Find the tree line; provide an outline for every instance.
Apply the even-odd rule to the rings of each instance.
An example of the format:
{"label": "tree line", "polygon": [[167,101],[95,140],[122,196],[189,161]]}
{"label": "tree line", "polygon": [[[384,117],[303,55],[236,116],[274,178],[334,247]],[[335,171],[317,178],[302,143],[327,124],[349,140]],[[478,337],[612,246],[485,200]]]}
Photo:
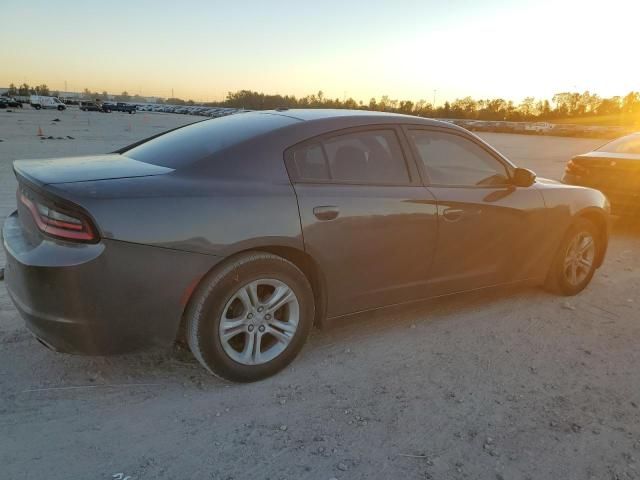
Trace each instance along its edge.
{"label": "tree line", "polygon": [[[357,101],[351,97],[343,99],[326,97],[322,91],[302,97],[290,95],[269,94],[248,90],[241,90],[234,92],[229,92],[224,101],[201,103],[206,106],[241,108],[252,110],[283,108],[316,108],[361,109],[392,112],[416,115],[426,117],[489,120],[524,121],[546,121],[578,117],[618,116],[621,123],[640,123],[640,92],[633,91],[624,96],[616,96],[605,98],[589,92],[566,92],[556,93],[551,100],[528,97],[518,104],[512,101],[499,98],[478,100],[468,96],[436,106],[425,100],[414,101],[392,99],[386,95],[379,98],[371,98],[368,103]],[[27,96],[33,94],[58,96],[59,92],[50,90],[46,84],[31,86],[25,83],[17,87],[11,83],[8,93],[11,96]],[[139,95],[131,95],[125,91],[118,95],[112,96],[105,92],[93,92],[85,88],[82,94],[83,99],[113,99],[117,101],[146,103],[146,98]],[[192,100],[185,100],[178,98],[158,99],[158,103],[193,105],[197,104]]]}
{"label": "tree line", "polygon": [[392,99],[386,95],[378,99],[372,97],[368,103],[352,99],[326,98],[322,91],[315,94],[299,98],[292,96],[272,95],[246,90],[241,90],[236,92],[229,92],[225,100],[214,105],[258,110],[282,107],[291,108],[342,108],[375,110],[416,115],[426,117],[489,120],[522,121],[542,121],[578,117],[592,117],[608,115],[618,115],[629,121],[640,122],[640,92],[631,92],[625,96],[614,96],[606,99],[587,91],[583,93],[565,92],[555,94],[551,101],[528,97],[518,104],[512,101],[499,98],[475,100],[470,96],[436,106],[425,100],[414,101]]}

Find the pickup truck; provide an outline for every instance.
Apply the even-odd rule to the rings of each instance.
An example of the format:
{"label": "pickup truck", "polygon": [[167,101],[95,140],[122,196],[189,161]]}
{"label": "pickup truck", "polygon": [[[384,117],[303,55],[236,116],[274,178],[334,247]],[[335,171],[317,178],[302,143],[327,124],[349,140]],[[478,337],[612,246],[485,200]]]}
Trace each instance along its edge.
{"label": "pickup truck", "polygon": [[131,114],[135,114],[138,106],[120,102],[114,104],[113,103],[105,104],[103,108],[107,108],[111,111],[116,111],[125,112]]}

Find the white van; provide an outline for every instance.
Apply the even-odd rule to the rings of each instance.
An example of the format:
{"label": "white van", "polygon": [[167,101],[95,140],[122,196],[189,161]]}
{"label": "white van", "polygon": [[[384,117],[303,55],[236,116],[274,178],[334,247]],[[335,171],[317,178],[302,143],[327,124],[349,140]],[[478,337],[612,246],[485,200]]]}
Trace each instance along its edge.
{"label": "white van", "polygon": [[30,95],[30,103],[32,107],[38,110],[43,108],[46,109],[56,109],[61,111],[66,109],[66,105],[62,102],[56,97],[48,96]]}

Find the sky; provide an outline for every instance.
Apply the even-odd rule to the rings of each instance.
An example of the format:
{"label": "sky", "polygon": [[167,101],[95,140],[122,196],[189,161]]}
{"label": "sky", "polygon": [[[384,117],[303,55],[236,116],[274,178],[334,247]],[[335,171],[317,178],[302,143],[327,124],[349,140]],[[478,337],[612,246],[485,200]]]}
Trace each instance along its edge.
{"label": "sky", "polygon": [[227,92],[243,89],[300,96],[323,91],[327,97],[369,101],[370,97],[443,102],[466,96],[520,100],[527,96],[550,99],[555,92],[588,90],[604,96],[621,95],[640,88],[640,0],[386,0],[278,0],[260,1],[174,0],[46,1],[2,0],[2,26],[0,33],[0,86],[46,83],[52,90],[91,90],[167,97],[172,96],[199,101],[223,100]]}

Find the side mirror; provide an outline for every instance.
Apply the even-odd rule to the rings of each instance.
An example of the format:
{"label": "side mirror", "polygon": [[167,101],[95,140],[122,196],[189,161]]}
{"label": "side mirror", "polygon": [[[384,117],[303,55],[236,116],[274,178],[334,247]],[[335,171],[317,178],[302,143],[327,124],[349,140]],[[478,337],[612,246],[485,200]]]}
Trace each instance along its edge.
{"label": "side mirror", "polygon": [[532,171],[528,169],[522,168],[516,168],[513,175],[512,182],[515,186],[522,187],[529,187],[535,183],[536,178],[536,174]]}

